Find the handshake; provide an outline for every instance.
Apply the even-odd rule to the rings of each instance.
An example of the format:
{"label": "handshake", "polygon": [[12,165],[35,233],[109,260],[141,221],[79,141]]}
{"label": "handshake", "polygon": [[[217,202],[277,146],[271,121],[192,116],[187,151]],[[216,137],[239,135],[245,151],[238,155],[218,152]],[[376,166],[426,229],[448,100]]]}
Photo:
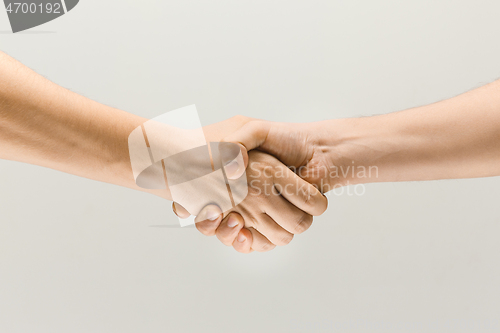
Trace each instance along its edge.
{"label": "handshake", "polygon": [[[499,142],[500,124],[500,98],[495,112],[489,112],[488,96],[499,96],[500,81],[445,101],[405,111],[370,117],[327,120],[313,123],[293,124],[259,120],[238,116],[203,128],[203,133],[198,132],[198,144],[194,146],[193,136],[170,131],[168,142],[161,143],[159,147],[174,147],[174,151],[183,151],[178,148],[186,144],[196,147],[211,142],[226,142],[218,146],[232,146],[238,158],[214,158],[214,148],[211,149],[212,161],[202,173],[198,167],[203,154],[195,150],[191,155],[190,163],[177,163],[176,175],[180,175],[180,181],[158,172],[166,192],[156,194],[174,200],[173,211],[182,219],[189,218],[194,211],[197,215],[194,219],[198,231],[209,236],[216,235],[221,242],[243,253],[255,251],[263,252],[290,243],[294,236],[305,231],[311,226],[314,216],[322,215],[327,208],[326,192],[343,186],[377,182],[388,182],[487,177],[500,175],[500,146]],[[175,185],[191,178],[186,175],[193,172],[205,180],[219,172],[217,182],[192,182],[179,196]],[[226,195],[230,192],[240,200],[232,200],[231,205],[219,205],[222,191]],[[244,191],[233,191],[231,184],[244,179]],[[149,162],[160,161],[150,153],[143,154]],[[158,137],[165,137],[165,130],[157,130]],[[207,145],[206,157],[211,153]],[[470,109],[471,102],[478,104]],[[219,155],[225,154],[219,148]],[[479,112],[486,118],[478,117]]]}
{"label": "handshake", "polygon": [[[313,222],[313,216],[321,215],[327,208],[327,198],[322,194],[335,187],[349,184],[350,180],[347,174],[338,172],[339,168],[343,168],[340,150],[336,150],[328,143],[334,136],[328,134],[326,123],[296,124],[278,123],[256,120],[241,116],[237,116],[222,122],[205,127],[203,131],[208,142],[227,142],[237,144],[241,151],[241,157],[224,166],[224,173],[228,179],[238,179],[245,176],[248,193],[244,199],[225,212],[216,204],[207,204],[198,214],[195,219],[197,229],[206,236],[216,236],[223,244],[231,246],[239,252],[246,253],[254,251],[264,252],[291,242],[294,236],[307,230]],[[181,203],[173,202],[173,210],[181,219],[189,217],[190,213]],[[209,189],[199,189],[206,194],[217,196],[215,187],[205,186]],[[179,172],[193,167],[192,163],[184,163]],[[186,194],[191,201],[197,195]],[[174,201],[179,197],[172,196]],[[191,188],[191,192],[197,189]]]}
{"label": "handshake", "polygon": [[[85,98],[52,83],[0,51],[0,158],[38,165],[83,177],[148,192],[175,201],[173,209],[180,218],[188,218],[190,211],[196,213],[196,227],[205,235],[216,235],[222,243],[233,246],[238,252],[267,251],[290,242],[294,236],[307,230],[312,225],[312,217],[322,214],[327,209],[327,200],[322,194],[339,187],[375,182],[417,181],[500,176],[500,80],[443,101],[399,112],[369,117],[327,120],[309,124],[292,124],[263,121],[239,116],[205,127],[195,135],[184,136],[174,130],[156,132],[160,142],[159,149],[181,152],[183,146],[199,147],[209,142],[227,142],[241,150],[241,157],[226,165],[217,167],[218,191],[211,188],[210,182],[183,192],[180,197],[174,195],[174,184],[182,184],[190,172],[212,177],[215,172],[215,158],[206,164],[202,174],[197,163],[177,163],[179,179],[169,179],[164,164],[164,157],[156,158],[146,136],[145,119]],[[207,194],[219,196],[223,189],[228,195],[231,181],[237,181],[246,179],[244,195],[225,207],[198,201]],[[133,133],[139,138],[140,174],[136,173],[130,147],[130,137]],[[147,170],[152,172],[152,186],[142,186],[137,177]],[[194,162],[214,153],[207,145],[207,152],[191,154]],[[185,202],[197,202],[196,210],[183,206]],[[210,203],[221,203],[214,197]]]}

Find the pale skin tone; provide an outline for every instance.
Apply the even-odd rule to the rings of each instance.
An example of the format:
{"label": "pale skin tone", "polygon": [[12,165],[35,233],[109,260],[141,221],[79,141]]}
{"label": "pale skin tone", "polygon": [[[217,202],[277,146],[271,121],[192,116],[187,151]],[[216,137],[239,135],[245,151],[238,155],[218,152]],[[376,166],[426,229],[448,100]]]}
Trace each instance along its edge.
{"label": "pale skin tone", "polygon": [[[500,79],[492,83],[444,101],[395,113],[363,118],[330,120],[306,124],[292,124],[263,121],[251,121],[223,139],[241,145],[242,153],[253,150],[263,151],[276,157],[286,165],[297,168],[301,177],[326,192],[340,186],[377,182],[416,181],[500,176]],[[199,224],[200,231],[208,235],[215,233],[227,243],[232,242],[224,224],[210,223],[206,221]]]}
{"label": "pale skin tone", "polygon": [[[357,119],[339,119],[307,124],[272,123],[239,116],[203,128],[207,141],[225,141],[241,144],[246,163],[233,173],[235,178],[249,163],[258,162],[261,168],[270,167],[271,183],[256,188],[276,187],[283,179],[295,184],[301,179],[288,172],[285,177],[275,175],[285,165],[297,168],[298,174],[304,180],[326,192],[336,186],[374,182],[407,181],[500,176],[500,80],[442,102],[391,114]],[[170,200],[169,190],[144,190],[136,185],[132,176],[127,143],[128,134],[147,120],[137,116],[90,100],[56,85],[40,76],[0,51],[0,158],[35,164],[92,179],[148,192]],[[318,215],[326,209],[326,199],[317,192],[304,196],[292,190],[288,193],[276,193],[271,201],[264,195],[250,196],[230,214],[221,214],[217,207],[209,206],[198,215],[197,228],[206,235],[216,235],[225,245],[231,245],[239,252],[264,251],[289,242],[294,235],[308,229],[312,215]],[[363,177],[345,171],[349,168],[368,168],[377,167],[377,173],[365,173]],[[257,175],[259,168],[247,171],[248,175],[265,181],[263,174]],[[177,205],[177,214],[186,215],[182,208]],[[281,204],[280,215],[272,209]]]}
{"label": "pale skin tone", "polygon": [[[146,190],[136,185],[131,168],[127,136],[137,127],[144,123],[147,119],[95,102],[54,84],[0,51],[0,158],[43,166],[87,178],[144,191],[171,200],[170,190]],[[327,200],[317,189],[294,174],[275,158],[264,153],[256,152],[249,155],[251,161],[259,162],[261,169],[284,170],[288,173],[284,178],[270,179],[273,183],[260,183],[255,187],[263,189],[286,180],[303,183],[310,191],[307,196],[292,190],[289,195],[253,193],[226,215],[212,214],[206,210],[198,217],[215,218],[216,223],[228,226],[233,241],[229,243],[224,239],[223,244],[232,245],[238,252],[267,251],[278,245],[288,244],[295,234],[305,231],[312,224],[312,215],[319,215],[326,210]],[[203,128],[207,141],[219,141],[252,119],[238,116]],[[249,172],[249,177],[265,180],[262,173]]]}

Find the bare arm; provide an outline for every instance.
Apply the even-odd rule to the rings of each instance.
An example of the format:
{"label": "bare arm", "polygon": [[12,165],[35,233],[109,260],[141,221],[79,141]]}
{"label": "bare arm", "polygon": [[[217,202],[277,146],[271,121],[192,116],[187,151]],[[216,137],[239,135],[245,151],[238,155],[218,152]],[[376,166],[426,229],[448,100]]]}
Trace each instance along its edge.
{"label": "bare arm", "polygon": [[[170,190],[146,190],[136,185],[131,167],[128,144],[128,136],[137,127],[144,123],[147,119],[96,102],[68,90],[46,79],[4,53],[0,52],[0,158],[28,163],[46,167],[87,178],[127,187],[171,199]],[[203,128],[206,139],[210,141],[218,141],[251,119],[244,117],[235,117],[222,122],[207,126]],[[164,137],[169,137],[167,132]]]}
{"label": "bare arm", "polygon": [[492,83],[450,99],[426,106],[380,116],[353,120],[350,133],[346,133],[341,146],[342,154],[361,166],[376,165],[379,169],[378,177],[366,181],[407,181],[500,176],[500,80]]}
{"label": "bare arm", "polygon": [[[84,177],[149,192],[171,200],[170,189],[156,190],[144,190],[135,184],[129,153],[128,139],[131,132],[146,121],[146,119],[97,103],[50,82],[0,51],[0,158],[38,165]],[[231,245],[240,252],[267,251],[278,245],[284,245],[291,241],[293,235],[305,231],[312,222],[312,214],[320,214],[326,209],[327,201],[317,189],[306,183],[316,195],[307,198],[295,192],[288,197],[294,205],[281,195],[265,195],[263,191],[270,183],[268,179],[262,179],[260,168],[256,177],[260,181],[254,194],[248,196],[224,217],[219,211],[209,216],[207,210],[204,218],[208,219],[204,225],[207,234],[216,234],[209,226],[221,223],[228,226],[228,233],[219,235],[224,244]],[[251,120],[245,117],[236,117],[203,128],[206,141],[218,141]],[[275,159],[266,154],[256,153],[254,159],[260,167],[270,167],[274,170],[286,169]],[[161,143],[166,147],[174,141],[183,140],[167,129],[160,134],[165,140]],[[288,180],[294,183],[305,182],[292,173]],[[237,237],[237,241],[228,239]],[[207,195],[214,194],[208,191]]]}
{"label": "bare arm", "polygon": [[127,138],[132,130],[143,123],[145,119],[93,101],[54,84],[0,51],[0,158],[34,164],[92,179],[141,190],[134,182],[129,159]]}
{"label": "bare arm", "polygon": [[429,105],[389,114],[363,118],[339,119],[307,124],[291,124],[256,121],[250,122],[224,140],[240,143],[248,150],[257,148],[274,155],[286,164],[297,168],[303,178],[322,187],[325,192],[334,186],[374,182],[412,181],[459,178],[487,177],[500,175],[500,80],[450,99]]}

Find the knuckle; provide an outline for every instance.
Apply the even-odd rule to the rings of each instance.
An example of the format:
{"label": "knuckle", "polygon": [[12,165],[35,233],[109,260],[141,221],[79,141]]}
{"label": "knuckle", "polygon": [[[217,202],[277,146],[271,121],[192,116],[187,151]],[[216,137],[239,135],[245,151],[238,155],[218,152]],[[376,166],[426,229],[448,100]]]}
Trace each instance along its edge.
{"label": "knuckle", "polygon": [[313,215],[320,215],[326,211],[327,207],[327,202],[326,198],[323,197],[321,193],[314,193],[310,191],[306,191],[303,196],[303,203],[305,210]]}
{"label": "knuckle", "polygon": [[280,244],[275,244],[281,246],[287,245],[293,240],[294,236],[295,235],[287,233],[280,238],[279,243]]}
{"label": "knuckle", "polygon": [[314,198],[312,193],[310,192],[312,191],[306,190],[303,197],[303,202],[304,206],[308,209],[314,209],[315,207]]}
{"label": "knuckle", "polygon": [[256,251],[262,252],[266,252],[271,250],[275,248],[275,245],[269,242],[264,242],[266,243],[261,244],[258,250]]}
{"label": "knuckle", "polygon": [[230,237],[219,235],[221,234],[217,233],[217,237],[221,243],[222,243],[227,246],[231,246],[232,245],[232,241],[228,238]]}
{"label": "knuckle", "polygon": [[248,121],[247,126],[253,127],[255,129],[260,130],[262,127],[263,121],[249,118],[247,117],[246,117],[241,120],[246,120]]}
{"label": "knuckle", "polygon": [[204,224],[202,222],[194,224],[199,232],[206,236],[213,236],[215,235],[215,231],[213,228],[209,228]]}
{"label": "knuckle", "polygon": [[245,223],[246,227],[250,227],[258,231],[260,227],[261,227],[263,222],[258,218],[252,215],[247,215],[249,216],[245,217]]}
{"label": "knuckle", "polygon": [[300,234],[307,230],[312,224],[313,220],[313,216],[308,214],[302,214],[300,218],[295,225],[293,229],[293,233],[296,234]]}
{"label": "knuckle", "polygon": [[231,246],[233,243],[236,236],[235,235],[228,232],[228,230],[222,230],[218,229],[216,233],[217,238],[225,245],[227,246]]}
{"label": "knuckle", "polygon": [[235,121],[242,122],[250,122],[251,120],[252,119],[246,116],[241,115],[237,115],[230,118],[230,119]]}

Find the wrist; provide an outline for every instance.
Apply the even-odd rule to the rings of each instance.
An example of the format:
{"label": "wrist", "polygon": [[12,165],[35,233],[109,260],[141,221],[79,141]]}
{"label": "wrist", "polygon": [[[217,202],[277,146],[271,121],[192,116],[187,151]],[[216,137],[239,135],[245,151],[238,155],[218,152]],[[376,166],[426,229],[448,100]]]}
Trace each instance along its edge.
{"label": "wrist", "polygon": [[388,172],[392,168],[387,157],[397,150],[392,139],[393,135],[387,124],[379,115],[374,117],[337,119],[324,121],[319,125],[323,130],[317,131],[323,139],[317,141],[324,153],[329,172],[325,181],[332,189],[336,186],[344,186],[384,181],[388,178]]}
{"label": "wrist", "polygon": [[[163,189],[148,189],[137,185],[131,161],[129,142],[129,137],[132,132],[138,128],[142,131],[141,126],[149,120],[132,114],[127,113],[123,111],[110,108],[107,112],[115,115],[116,119],[115,125],[107,142],[103,142],[104,151],[108,153],[109,159],[105,162],[108,168],[107,175],[108,182],[140,191],[149,193],[172,201],[170,190],[164,177],[160,180],[161,184],[157,188],[163,187]],[[171,136],[175,136],[170,128],[165,129],[165,138]],[[167,139],[166,146],[175,145],[175,140],[169,143]],[[145,144],[149,145],[147,139]]]}
{"label": "wrist", "polygon": [[339,182],[342,186],[378,182],[392,182],[414,180],[424,180],[446,178],[445,174],[437,176],[432,169],[444,150],[435,149],[438,145],[434,138],[434,130],[427,131],[428,126],[421,124],[422,113],[426,111],[425,107],[406,111],[369,117],[332,120],[325,126],[336,134],[330,136],[326,144],[329,148],[330,163],[338,166],[339,172]]}

